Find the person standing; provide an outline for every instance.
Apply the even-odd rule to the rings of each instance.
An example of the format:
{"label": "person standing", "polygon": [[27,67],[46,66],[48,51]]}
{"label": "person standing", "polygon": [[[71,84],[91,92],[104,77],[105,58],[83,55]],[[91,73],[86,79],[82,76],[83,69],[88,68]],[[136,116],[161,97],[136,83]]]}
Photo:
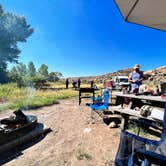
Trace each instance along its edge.
{"label": "person standing", "polygon": [[78,88],[76,87],[77,81],[73,80],[72,80],[73,89],[74,88]]}
{"label": "person standing", "polygon": [[139,88],[142,83],[143,78],[144,76],[143,77],[143,72],[140,71],[140,65],[136,64],[133,69],[133,72],[129,74],[129,81],[131,84],[131,92],[134,93],[138,93]]}
{"label": "person standing", "polygon": [[77,82],[78,86],[78,88],[80,88],[81,82],[80,77]]}
{"label": "person standing", "polygon": [[68,89],[69,83],[68,77],[66,80],[66,89]]}

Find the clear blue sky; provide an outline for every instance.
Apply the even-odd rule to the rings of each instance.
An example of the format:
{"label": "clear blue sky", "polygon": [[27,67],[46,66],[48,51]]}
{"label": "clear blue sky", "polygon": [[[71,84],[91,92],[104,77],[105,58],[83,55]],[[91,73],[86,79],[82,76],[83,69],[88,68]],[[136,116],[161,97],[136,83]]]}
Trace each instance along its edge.
{"label": "clear blue sky", "polygon": [[128,67],[132,67],[135,63],[139,63],[142,67],[142,70],[146,70],[161,66],[166,64],[166,48],[165,44],[166,36],[166,32],[156,30],[137,25],[126,23],[123,20],[117,8],[112,0],[103,0],[105,1],[97,0],[1,0],[1,3],[5,11],[13,12],[19,15],[24,15],[35,31],[26,43],[20,43],[18,47],[22,50],[19,60],[26,64],[30,61],[33,61],[37,68],[43,63],[48,65],[50,71],[61,71],[65,77],[72,76],[77,76],[98,75],[114,71]]}

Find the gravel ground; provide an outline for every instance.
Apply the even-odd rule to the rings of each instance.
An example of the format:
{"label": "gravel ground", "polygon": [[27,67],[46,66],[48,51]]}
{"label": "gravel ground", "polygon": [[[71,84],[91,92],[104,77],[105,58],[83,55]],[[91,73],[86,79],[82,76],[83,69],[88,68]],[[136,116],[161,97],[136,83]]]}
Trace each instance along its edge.
{"label": "gravel ground", "polygon": [[[85,100],[79,107],[77,98],[70,98],[72,99],[60,100],[60,104],[58,104],[34,110],[30,110],[25,112],[26,114],[37,115],[38,121],[54,130],[41,140],[33,145],[21,151],[21,154],[14,157],[5,164],[7,166],[49,166],[106,166],[110,164],[110,162],[112,166],[118,146],[120,129],[118,128],[110,129],[102,120],[95,115],[95,119],[91,119],[91,111],[89,107],[85,105]],[[11,115],[12,111],[8,110],[0,113],[0,117]]]}

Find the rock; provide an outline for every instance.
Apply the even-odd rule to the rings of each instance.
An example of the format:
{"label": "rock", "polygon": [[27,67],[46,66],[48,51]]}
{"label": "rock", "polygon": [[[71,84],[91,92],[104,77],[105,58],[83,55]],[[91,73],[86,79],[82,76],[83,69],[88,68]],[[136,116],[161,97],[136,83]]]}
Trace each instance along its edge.
{"label": "rock", "polygon": [[83,131],[83,133],[90,133],[92,129],[90,128],[85,128]]}
{"label": "rock", "polygon": [[109,128],[113,128],[117,127],[117,125],[114,121],[109,124]]}

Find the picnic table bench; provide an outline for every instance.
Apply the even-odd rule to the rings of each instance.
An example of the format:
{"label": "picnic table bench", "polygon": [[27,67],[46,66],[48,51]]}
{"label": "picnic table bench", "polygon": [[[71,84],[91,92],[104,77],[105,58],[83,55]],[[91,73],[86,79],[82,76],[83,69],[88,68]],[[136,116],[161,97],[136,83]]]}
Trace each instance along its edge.
{"label": "picnic table bench", "polygon": [[[164,106],[166,102],[166,99],[161,98],[161,96],[148,96],[142,95],[128,94],[124,94],[121,92],[113,92],[113,95],[116,96],[116,106],[112,106],[111,109],[112,110],[118,112],[122,115],[122,129],[125,129],[125,127],[130,116],[133,116],[147,120],[156,121],[158,121],[163,122],[164,112]],[[139,102],[146,102],[144,103],[153,102],[155,106],[156,105],[161,105],[159,106],[163,107],[163,112],[161,111],[157,112],[159,113],[153,114],[151,115],[146,117],[141,115],[140,112],[133,109],[132,106],[134,102],[138,102],[139,105]],[[129,100],[129,103],[127,107],[124,107],[124,104],[126,99]]]}

